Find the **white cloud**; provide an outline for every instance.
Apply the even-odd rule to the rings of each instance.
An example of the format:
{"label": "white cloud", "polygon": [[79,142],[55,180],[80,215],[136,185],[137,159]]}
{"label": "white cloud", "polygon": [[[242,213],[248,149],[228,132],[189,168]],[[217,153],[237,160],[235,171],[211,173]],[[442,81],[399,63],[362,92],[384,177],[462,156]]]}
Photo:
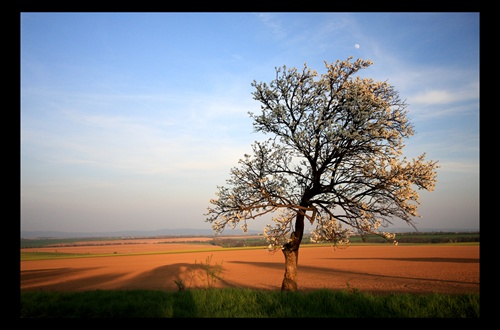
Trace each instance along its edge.
{"label": "white cloud", "polygon": [[459,102],[468,101],[479,99],[478,90],[475,86],[461,86],[459,90],[444,90],[442,89],[430,90],[420,93],[413,95],[409,98],[409,102],[416,105],[421,104],[427,105],[434,104],[455,104]]}

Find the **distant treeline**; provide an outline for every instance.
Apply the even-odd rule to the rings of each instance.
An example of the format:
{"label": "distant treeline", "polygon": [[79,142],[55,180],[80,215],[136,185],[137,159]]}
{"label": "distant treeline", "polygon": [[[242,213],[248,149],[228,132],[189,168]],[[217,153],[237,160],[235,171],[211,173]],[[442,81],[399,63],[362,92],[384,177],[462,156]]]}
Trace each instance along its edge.
{"label": "distant treeline", "polygon": [[[434,243],[452,243],[475,242],[479,242],[479,232],[431,232],[413,233],[396,233],[396,241],[399,243],[412,243],[417,244],[421,243],[425,244]],[[263,246],[267,245],[265,238],[261,236],[262,237],[243,238],[245,237],[231,238],[214,238],[210,243],[217,246],[228,247]],[[392,244],[392,243],[377,235],[369,235],[364,237],[358,236],[351,236],[350,241],[352,243],[381,243]],[[303,239],[302,244],[315,244],[310,241],[310,235],[306,234]]]}
{"label": "distant treeline", "polygon": [[[479,232],[412,232],[410,233],[397,233],[396,236],[397,243],[422,243],[426,244],[431,243],[451,243],[474,242],[479,242]],[[265,238],[261,235],[247,237],[241,236],[222,236],[213,238],[208,244],[224,247],[241,247],[268,246]],[[83,238],[70,238],[62,239],[52,238],[24,239],[22,238],[20,242],[21,248],[38,248],[50,245],[51,246],[72,245],[70,243],[81,242]],[[351,236],[350,243],[390,243],[383,238],[375,235],[368,235],[364,239],[360,236]],[[85,238],[85,241],[95,241],[94,245],[104,245],[98,241],[114,239],[109,237],[102,237],[100,238]],[[303,239],[302,244],[315,244],[310,242],[310,234],[305,234]],[[123,244],[135,244],[134,239],[130,239],[130,243]],[[200,241],[191,241],[188,243],[202,243],[201,239]],[[115,239],[124,239],[123,236]],[[91,242],[87,245],[93,245]]]}
{"label": "distant treeline", "polygon": [[[480,237],[479,232],[424,232],[420,233],[410,232],[408,233],[397,233],[395,238],[398,243],[451,243],[474,242],[480,242]],[[355,236],[351,237],[350,241],[353,242],[382,243],[391,243],[381,237],[374,235],[368,235],[364,239],[360,236]]]}
{"label": "distant treeline", "polygon": [[[141,244],[140,240],[151,238],[151,239],[166,238],[172,238],[168,236],[163,236],[161,237],[95,237],[73,238],[21,238],[20,243],[21,249],[28,248],[57,247],[84,246],[99,246],[114,245],[118,244],[122,245],[129,244]],[[199,241],[190,239],[190,240],[183,241],[179,240],[174,242],[159,242],[155,244],[187,243],[203,244],[207,241],[200,239]],[[107,241],[113,241],[115,240],[129,240],[126,242],[115,243]],[[82,240],[89,243],[82,244]],[[187,238],[192,238],[192,236],[184,236]],[[179,236],[172,236],[178,239]],[[105,243],[101,243],[100,241],[106,241]],[[204,236],[195,236],[199,238]]]}

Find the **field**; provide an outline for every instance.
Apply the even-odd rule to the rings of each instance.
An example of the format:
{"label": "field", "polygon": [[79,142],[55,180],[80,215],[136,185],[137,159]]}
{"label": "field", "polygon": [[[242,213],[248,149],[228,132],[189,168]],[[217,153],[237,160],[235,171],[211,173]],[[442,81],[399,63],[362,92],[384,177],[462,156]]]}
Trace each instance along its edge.
{"label": "field", "polygon": [[[264,247],[240,248],[223,248],[208,243],[212,238],[176,238],[85,241],[21,249],[22,256],[20,264],[20,283],[22,291],[67,291],[147,289],[177,291],[180,284],[186,288],[201,288],[209,286],[219,288],[249,288],[267,290],[280,290],[284,270],[284,257],[280,251],[270,254]],[[298,280],[299,290],[306,291],[324,288],[337,290],[350,289],[373,293],[449,293],[453,294],[479,293],[480,283],[479,268],[479,244],[419,244],[415,245],[361,244],[335,249],[330,246],[305,245],[301,247],[298,266]],[[44,259],[36,259],[44,253],[51,257]]]}

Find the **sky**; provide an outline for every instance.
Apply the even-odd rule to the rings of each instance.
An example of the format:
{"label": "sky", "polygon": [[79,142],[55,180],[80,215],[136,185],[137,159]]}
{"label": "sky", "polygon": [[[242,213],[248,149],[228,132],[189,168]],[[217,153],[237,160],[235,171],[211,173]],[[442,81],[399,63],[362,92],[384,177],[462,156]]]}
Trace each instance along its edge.
{"label": "sky", "polygon": [[[325,64],[350,57],[371,60],[374,64],[358,75],[391,84],[408,104],[408,116],[416,133],[405,141],[404,155],[410,159],[426,152],[426,159],[439,161],[436,188],[432,192],[420,191],[419,218],[415,219],[416,228],[479,230],[479,12],[357,13],[280,13],[274,12],[224,13],[60,12],[23,12],[20,18],[20,231],[106,232],[134,230],[143,231],[186,228],[211,229],[205,215],[218,186],[225,185],[230,173],[245,153],[251,153],[251,143],[268,138],[253,131],[253,122],[248,113],[260,113],[260,103],[252,99],[253,81],[270,83],[275,77],[275,68],[283,66],[301,68],[305,63],[320,74],[325,72]],[[249,221],[249,229],[261,231],[269,219]],[[393,227],[409,227],[396,218]]]}

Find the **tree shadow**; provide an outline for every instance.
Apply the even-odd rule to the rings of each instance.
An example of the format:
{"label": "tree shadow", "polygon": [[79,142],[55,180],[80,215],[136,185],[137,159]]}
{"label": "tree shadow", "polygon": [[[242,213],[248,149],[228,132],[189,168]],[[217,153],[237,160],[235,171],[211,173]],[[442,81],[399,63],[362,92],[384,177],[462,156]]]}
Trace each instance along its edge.
{"label": "tree shadow", "polygon": [[[350,276],[358,276],[366,278],[368,280],[387,279],[421,281],[439,283],[443,283],[467,285],[479,285],[479,283],[460,281],[437,279],[432,279],[427,277],[407,276],[387,275],[376,273],[343,270],[336,268],[328,267],[308,266],[300,265],[300,262],[297,267],[300,275],[300,273],[307,273],[319,275],[333,275],[345,277]],[[234,261],[232,262],[244,265],[250,265],[259,267],[276,269],[278,266],[284,270],[284,264],[257,262]],[[408,258],[408,261],[421,261],[420,258]],[[458,260],[453,258],[421,258],[424,259],[449,259]],[[467,261],[470,262],[477,261],[477,259],[466,259],[471,261]],[[361,259],[373,260],[373,258],[358,258]],[[391,258],[397,260],[397,258]]]}
{"label": "tree shadow", "polygon": [[[21,271],[21,287],[27,291],[45,290],[50,291],[74,291],[93,290],[97,288],[103,288],[117,290],[140,289],[177,291],[181,292],[199,288],[210,288],[214,283],[209,283],[198,275],[203,274],[203,265],[198,263],[178,263],[158,267],[131,277],[129,272],[112,273],[86,276],[85,272],[94,270],[99,267],[79,268],[65,268]],[[333,267],[323,267],[302,265],[298,264],[298,271],[302,274],[328,278],[339,277],[354,277],[369,281],[383,280],[419,283],[436,283],[436,285],[454,285],[479,286],[478,282],[469,282],[444,279],[436,279],[415,276],[372,273],[364,271],[345,270]],[[376,258],[380,260],[389,260],[413,262],[431,262],[478,263],[479,259],[467,258]],[[284,270],[284,263],[266,262],[228,261],[232,264],[261,268],[262,272]],[[235,283],[224,279],[224,273],[219,277],[215,279],[218,287],[237,288],[249,288],[254,287],[253,282],[248,285]],[[374,260],[374,258],[349,258],[349,260]],[[274,289],[278,286],[268,285],[268,289]],[[178,314],[182,315],[182,310],[175,310]],[[188,297],[180,295],[188,301]]]}
{"label": "tree shadow", "polygon": [[326,259],[331,260],[329,259],[348,260],[378,260],[387,261],[392,260],[392,261],[423,262],[428,262],[449,263],[479,263],[479,259],[475,258],[449,258],[437,257],[415,258],[406,258],[386,257],[372,258],[374,257],[366,258],[332,258],[321,258]]}
{"label": "tree shadow", "polygon": [[[104,274],[96,276],[78,276],[78,278],[65,280],[65,277],[72,276],[88,270],[97,269],[95,268],[64,268],[62,269],[27,271],[21,271],[21,285],[29,286],[22,291],[36,291],[40,290],[49,291],[80,291],[93,289],[95,286],[114,281],[126,275],[126,273]],[[53,283],[44,284],[48,281]]]}

